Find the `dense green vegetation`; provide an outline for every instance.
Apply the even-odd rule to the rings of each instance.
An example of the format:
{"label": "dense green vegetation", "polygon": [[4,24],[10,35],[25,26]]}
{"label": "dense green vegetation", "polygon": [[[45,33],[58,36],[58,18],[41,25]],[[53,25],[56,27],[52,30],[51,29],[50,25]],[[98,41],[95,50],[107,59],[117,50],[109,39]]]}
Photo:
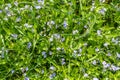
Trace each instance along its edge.
{"label": "dense green vegetation", "polygon": [[0,0],[0,80],[51,80],[49,79],[56,80],[120,80],[120,0]]}

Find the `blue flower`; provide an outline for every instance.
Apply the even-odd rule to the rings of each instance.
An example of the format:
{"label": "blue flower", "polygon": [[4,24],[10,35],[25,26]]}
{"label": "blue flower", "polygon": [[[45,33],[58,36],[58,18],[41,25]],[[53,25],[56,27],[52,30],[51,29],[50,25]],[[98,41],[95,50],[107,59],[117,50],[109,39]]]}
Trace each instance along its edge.
{"label": "blue flower", "polygon": [[103,15],[104,15],[107,10],[105,9],[107,8],[103,8],[99,10],[99,13]]}
{"label": "blue flower", "polygon": [[52,79],[53,79],[54,76],[55,78],[56,74],[57,73],[53,73],[51,74],[50,74],[49,78]]}
{"label": "blue flower", "polygon": [[66,21],[64,21],[63,24],[64,28],[67,28],[68,25]]}
{"label": "blue flower", "polygon": [[104,0],[98,0],[102,3],[104,3],[106,1]]}
{"label": "blue flower", "polygon": [[101,30],[97,30],[97,35],[101,35]]}
{"label": "blue flower", "polygon": [[15,71],[13,70],[11,71],[12,75]]}
{"label": "blue flower", "polygon": [[36,9],[41,9],[41,6],[35,6]]}
{"label": "blue flower", "polygon": [[46,52],[44,51],[43,50],[42,55],[45,59],[47,56]]}
{"label": "blue flower", "polygon": [[88,74],[86,73],[85,72],[84,77],[88,77]]}
{"label": "blue flower", "polygon": [[29,78],[27,77],[25,77],[25,80],[29,80]]}
{"label": "blue flower", "polygon": [[55,70],[55,68],[56,67],[52,66],[51,65],[50,70]]}
{"label": "blue flower", "polygon": [[27,45],[28,50],[32,45],[32,43],[30,41]]}
{"label": "blue flower", "polygon": [[38,0],[38,3],[41,3],[43,5],[44,4],[44,0]]}
{"label": "blue flower", "polygon": [[93,78],[93,80],[100,80],[97,78]]}
{"label": "blue flower", "polygon": [[0,13],[2,13],[2,10],[0,10]]}
{"label": "blue flower", "polygon": [[16,34],[11,34],[11,36],[15,39],[17,39],[18,35]]}

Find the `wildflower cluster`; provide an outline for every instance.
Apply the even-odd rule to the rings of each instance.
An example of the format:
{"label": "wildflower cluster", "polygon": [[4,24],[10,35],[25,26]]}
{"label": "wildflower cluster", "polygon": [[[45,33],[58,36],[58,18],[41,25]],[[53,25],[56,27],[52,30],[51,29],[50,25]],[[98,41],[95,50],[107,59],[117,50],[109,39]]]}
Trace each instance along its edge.
{"label": "wildflower cluster", "polygon": [[0,80],[58,80],[111,80],[116,79],[114,80],[119,80],[120,64],[120,24],[120,11],[119,0],[87,0],[89,1],[81,0],[1,0],[0,3]]}

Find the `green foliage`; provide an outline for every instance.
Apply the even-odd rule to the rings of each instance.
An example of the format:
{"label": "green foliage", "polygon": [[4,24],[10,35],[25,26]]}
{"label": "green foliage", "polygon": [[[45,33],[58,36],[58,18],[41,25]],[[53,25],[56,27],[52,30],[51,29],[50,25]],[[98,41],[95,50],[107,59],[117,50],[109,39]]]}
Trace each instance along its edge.
{"label": "green foliage", "polygon": [[120,61],[119,63],[120,57],[120,15],[119,17],[120,11],[120,7],[119,0],[87,0],[89,1],[83,0],[35,0],[1,0],[0,3],[0,80],[24,80],[22,79],[29,80],[51,80],[49,79],[56,80],[113,80],[119,80],[120,76]]}

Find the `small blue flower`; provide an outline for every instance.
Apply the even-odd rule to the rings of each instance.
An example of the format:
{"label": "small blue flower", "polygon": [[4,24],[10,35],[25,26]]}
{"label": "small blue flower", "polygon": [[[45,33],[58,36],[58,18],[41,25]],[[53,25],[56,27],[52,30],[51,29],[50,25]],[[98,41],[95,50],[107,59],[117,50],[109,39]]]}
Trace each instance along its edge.
{"label": "small blue flower", "polygon": [[2,10],[0,10],[0,13],[2,13]]}
{"label": "small blue flower", "polygon": [[15,71],[13,70],[11,71],[12,75]]}
{"label": "small blue flower", "polygon": [[16,0],[14,3],[15,6],[18,6],[18,2]]}
{"label": "small blue flower", "polygon": [[16,22],[20,22],[21,18],[19,16],[17,19],[16,17]]}
{"label": "small blue flower", "polygon": [[51,43],[53,41],[53,37],[50,37],[49,40]]}
{"label": "small blue flower", "polygon": [[27,45],[27,48],[30,49],[32,45],[32,43],[30,41]]}
{"label": "small blue flower", "polygon": [[55,70],[55,68],[56,67],[52,66],[51,65],[50,70]]}
{"label": "small blue flower", "polygon": [[110,44],[107,43],[102,44],[106,47]]}
{"label": "small blue flower", "polygon": [[101,30],[97,30],[97,34],[98,36],[101,35]]}
{"label": "small blue flower", "polygon": [[65,38],[61,38],[61,41],[64,42],[65,40]]}
{"label": "small blue flower", "polygon": [[53,37],[56,39],[60,39],[61,38],[60,34],[56,34],[58,33],[54,34],[53,33]]}
{"label": "small blue flower", "polygon": [[29,23],[26,23],[23,25],[27,28],[31,28],[33,26],[28,24]]}
{"label": "small blue flower", "polygon": [[50,74],[49,78],[52,79],[56,76],[56,73],[51,73],[53,74]]}
{"label": "small blue flower", "polygon": [[47,56],[46,52],[44,51],[43,50],[42,55],[45,59]]}
{"label": "small blue flower", "polygon": [[104,3],[106,1],[104,0],[98,0],[102,3]]}
{"label": "small blue flower", "polygon": [[63,24],[64,28],[66,29],[68,25],[66,21],[64,21]]}
{"label": "small blue flower", "polygon": [[44,70],[42,70],[41,73],[44,74]]}
{"label": "small blue flower", "polygon": [[64,58],[62,58],[61,63],[63,65],[66,63]]}
{"label": "small blue flower", "polygon": [[56,50],[59,51],[62,49],[59,47],[57,47]]}
{"label": "small blue flower", "polygon": [[44,0],[38,0],[38,3],[41,3],[43,5],[44,4]]}
{"label": "small blue flower", "polygon": [[97,64],[97,61],[95,60],[93,60],[92,64],[95,65]]}
{"label": "small blue flower", "polygon": [[29,78],[27,77],[25,77],[25,80],[29,80]]}
{"label": "small blue flower", "polygon": [[82,48],[80,48],[79,51],[80,54],[82,52]]}
{"label": "small blue flower", "polygon": [[38,0],[38,2],[41,2],[41,0]]}
{"label": "small blue flower", "polygon": [[119,43],[119,39],[117,38],[116,38],[114,43],[117,45]]}
{"label": "small blue flower", "polygon": [[111,65],[110,70],[115,71],[120,70],[120,67],[114,66],[116,65]]}
{"label": "small blue flower", "polygon": [[71,33],[76,34],[80,31],[76,30],[72,30],[74,31]]}
{"label": "small blue flower", "polygon": [[92,79],[94,80],[99,80],[99,79],[95,77],[95,78]]}
{"label": "small blue flower", "polygon": [[106,68],[110,67],[110,64],[106,63],[106,61],[103,61],[102,63],[104,68]]}
{"label": "small blue flower", "polygon": [[82,55],[80,53],[76,55],[78,56],[78,57]]}
{"label": "small blue flower", "polygon": [[41,6],[35,6],[36,9],[41,9]]}
{"label": "small blue flower", "polygon": [[27,66],[25,70],[28,71],[29,69]]}
{"label": "small blue flower", "polygon": [[52,53],[53,52],[49,51],[49,55],[52,55]]}
{"label": "small blue flower", "polygon": [[83,27],[87,29],[89,27],[86,25]]}
{"label": "small blue flower", "polygon": [[38,0],[38,2],[41,2],[45,0],[43,0]]}
{"label": "small blue flower", "polygon": [[15,39],[17,39],[18,35],[16,34],[11,34],[11,36]]}
{"label": "small blue flower", "polygon": [[112,53],[108,52],[107,56],[111,56],[111,54]]}
{"label": "small blue flower", "polygon": [[99,10],[99,13],[103,15],[104,15],[107,10],[105,9],[107,8],[103,8]]}
{"label": "small blue flower", "polygon": [[86,73],[85,72],[84,77],[88,77],[88,74]]}
{"label": "small blue flower", "polygon": [[95,51],[98,52],[99,50],[99,48],[96,48]]}

